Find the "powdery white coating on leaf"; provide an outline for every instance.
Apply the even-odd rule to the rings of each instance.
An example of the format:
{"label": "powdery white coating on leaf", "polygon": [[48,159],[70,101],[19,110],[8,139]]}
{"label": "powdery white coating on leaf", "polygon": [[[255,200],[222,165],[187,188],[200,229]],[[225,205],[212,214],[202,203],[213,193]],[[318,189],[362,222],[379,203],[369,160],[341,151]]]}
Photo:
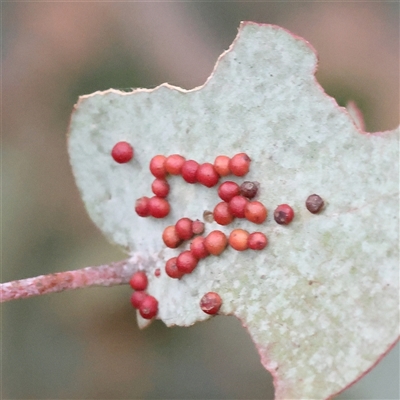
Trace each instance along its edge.
{"label": "powdery white coating on leaf", "polygon": [[[314,77],[317,61],[315,53],[305,41],[278,27],[244,22],[232,47],[221,56],[213,73],[204,86],[188,91],[166,85],[153,89],[124,93],[112,90],[81,97],[71,120],[69,150],[75,178],[90,216],[111,241],[125,247],[135,259],[140,258],[149,273],[149,293],[159,300],[159,317],[168,325],[187,326],[210,317],[200,310],[199,301],[205,292],[218,292],[223,301],[221,313],[234,315],[241,319],[257,346],[264,366],[273,374],[277,399],[327,398],[344,389],[374,365],[398,338],[399,287],[398,220],[399,130],[377,134],[360,133],[348,113],[323,92]],[[240,219],[226,227],[206,222],[206,234],[216,228],[228,233],[236,227],[266,233],[270,243],[265,250],[238,252],[228,248],[220,257],[211,256],[201,260],[195,271],[179,280],[169,278],[164,271],[165,261],[183,249],[165,249],[161,238],[162,230],[182,217],[202,219],[204,210],[212,210],[219,201],[217,190],[184,183],[180,176],[169,177],[171,191],[168,199],[172,208],[169,216],[161,220],[138,217],[134,211],[135,200],[143,195],[151,196],[151,176],[148,166],[153,155],[179,153],[198,162],[212,162],[220,153],[230,156],[245,151],[252,159],[250,172],[243,179],[226,177],[239,183],[247,179],[261,182],[258,198],[269,210],[267,221],[260,226]],[[114,162],[110,155],[113,144],[122,140],[130,142],[136,151],[132,162],[121,165]],[[296,213],[293,222],[285,227],[273,222],[273,210],[281,203],[289,203]],[[313,215],[305,208],[305,199],[315,192],[325,200],[325,209],[319,214]],[[156,279],[153,273],[158,266],[162,275]]]}

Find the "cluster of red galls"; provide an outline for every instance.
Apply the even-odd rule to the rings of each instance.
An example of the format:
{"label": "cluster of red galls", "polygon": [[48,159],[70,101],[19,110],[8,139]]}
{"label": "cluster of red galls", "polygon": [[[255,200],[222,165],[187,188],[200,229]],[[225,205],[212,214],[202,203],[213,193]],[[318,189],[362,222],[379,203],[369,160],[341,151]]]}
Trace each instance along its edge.
{"label": "cluster of red galls", "polygon": [[194,160],[187,160],[182,156],[178,154],[174,154],[167,157],[163,155],[157,155],[150,160],[150,171],[156,179],[152,183],[151,188],[154,196],[150,198],[146,196],[140,198],[136,201],[135,208],[136,213],[142,217],[146,217],[151,216],[155,218],[163,218],[169,214],[170,210],[170,206],[166,198],[169,194],[170,188],[167,178],[168,174],[173,175],[181,175],[184,180],[190,184],[198,183],[210,188],[217,185],[221,177],[225,176],[231,173],[237,176],[243,176],[248,172],[251,159],[244,153],[240,153],[231,158],[224,156],[219,156],[215,159],[214,164],[208,163],[204,163],[200,164]]}
{"label": "cluster of red galls", "polygon": [[[131,303],[134,308],[138,309],[141,316],[145,319],[152,319],[158,314],[158,301],[152,296],[146,293],[146,291],[148,284],[148,279],[144,271],[138,271],[133,274],[130,280],[130,285],[134,291],[131,297]],[[200,307],[204,312],[212,315],[218,312],[222,303],[221,297],[216,292],[209,292],[204,295],[200,301]]]}
{"label": "cluster of red galls", "polygon": [[131,296],[131,302],[132,306],[139,310],[142,317],[146,319],[151,319],[157,315],[158,309],[158,301],[152,296],[146,293],[145,291],[148,285],[148,280],[147,276],[144,271],[136,271],[132,276],[129,283],[131,287],[135,290]]}
{"label": "cluster of red galls", "polygon": [[[239,153],[231,158],[223,155],[216,157],[214,163],[199,163],[193,160],[187,160],[179,154],[174,154],[167,157],[163,155],[157,155],[151,159],[149,168],[155,179],[152,183],[151,188],[154,196],[150,198],[145,196],[138,199],[135,205],[135,211],[139,216],[144,217],[164,218],[170,213],[170,206],[166,198],[169,194],[170,188],[167,178],[168,174],[173,175],[181,175],[185,182],[192,184],[198,183],[210,188],[216,186],[221,178],[231,174],[241,177],[247,174],[250,168],[251,159],[246,153]],[[250,233],[242,229],[235,229],[230,233],[229,238],[221,230],[214,230],[206,236],[200,236],[204,231],[204,223],[198,220],[194,221],[188,218],[181,218],[175,224],[165,228],[162,235],[163,241],[168,248],[177,248],[185,241],[189,240],[196,236],[192,241],[189,249],[168,260],[165,266],[165,271],[168,276],[175,279],[180,279],[183,275],[192,273],[200,260],[210,255],[220,255],[228,245],[238,251],[264,249],[268,243],[267,237],[261,232]],[[218,186],[218,194],[222,201],[215,206],[212,215],[214,221],[223,226],[228,225],[236,218],[244,218],[256,224],[261,224],[266,220],[268,213],[266,208],[261,202],[252,200],[257,194],[259,187],[257,182],[245,181],[240,185],[232,181],[226,181]],[[138,309],[143,318],[151,319],[157,314],[158,303],[155,298],[145,293],[147,286],[147,276],[141,271],[134,274],[130,282],[131,286],[135,291],[131,298],[132,305]],[[217,293],[209,292],[204,295],[200,302],[201,309],[208,314],[216,314],[221,306],[221,298]],[[119,142],[113,147],[112,154],[114,160],[120,163],[128,162],[133,156],[133,149],[127,142]],[[274,219],[278,224],[289,224],[294,216],[293,208],[286,204],[281,204],[274,212]],[[160,271],[156,270],[156,276],[160,276]]]}
{"label": "cluster of red galls", "polygon": [[[205,236],[197,236],[191,241],[189,249],[182,252],[176,257],[169,259],[166,264],[165,268],[166,274],[172,278],[179,279],[184,275],[193,272],[200,260],[210,255],[218,256],[223,252],[228,245],[238,251],[243,251],[248,249],[257,250],[262,250],[267,244],[267,237],[261,232],[256,232],[250,233],[242,229],[233,229],[228,238],[225,233],[219,230],[214,230]],[[163,232],[162,237],[163,241],[168,248],[177,248],[186,240],[190,240],[197,234],[202,234],[204,230],[204,225],[200,220],[193,221],[188,218],[182,218],[175,223],[177,224],[166,227]],[[261,205],[261,211],[257,210],[256,214],[260,216],[259,220],[265,221],[266,211],[265,207]],[[220,223],[218,217],[218,207],[215,207],[213,215],[216,222]],[[225,222],[220,225],[228,225]],[[235,218],[231,216],[231,221]]]}
{"label": "cluster of red galls", "polygon": [[[218,156],[213,163],[199,163],[193,160],[186,160],[183,156],[176,154],[169,156],[157,155],[151,159],[149,168],[155,179],[152,184],[152,190],[155,196],[151,198],[143,197],[137,200],[135,207],[137,214],[141,216],[165,217],[170,211],[169,205],[165,198],[169,192],[169,185],[166,179],[168,174],[181,175],[184,180],[190,184],[199,183],[210,188],[218,184],[221,177],[231,174],[242,177],[248,173],[251,161],[250,157],[244,153],[240,153],[230,158],[226,156]],[[231,247],[239,251],[248,249],[261,250],[267,245],[267,238],[262,232],[249,233],[241,229],[234,229],[228,238],[222,231],[217,230],[210,232],[206,237],[198,236],[191,242],[190,249],[182,252],[176,257],[171,258],[166,264],[165,271],[172,278],[180,279],[183,275],[193,272],[199,261],[209,255],[220,255],[229,243]],[[222,201],[215,206],[213,213],[213,218],[219,225],[228,225],[236,218],[245,218],[257,224],[263,223],[267,216],[267,211],[264,205],[258,201],[250,201],[256,196],[258,189],[258,183],[245,181],[241,186],[232,181],[227,181],[218,186],[218,193]],[[181,218],[173,225],[166,227],[162,235],[165,245],[170,248],[177,248],[185,241],[204,233],[204,223],[198,220],[194,221],[188,218]]]}

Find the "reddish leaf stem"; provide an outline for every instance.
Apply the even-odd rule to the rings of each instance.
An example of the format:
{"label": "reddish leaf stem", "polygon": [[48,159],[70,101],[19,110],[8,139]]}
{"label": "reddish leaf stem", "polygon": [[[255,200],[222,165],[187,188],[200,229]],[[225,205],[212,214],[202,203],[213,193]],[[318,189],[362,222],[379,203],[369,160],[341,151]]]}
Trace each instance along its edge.
{"label": "reddish leaf stem", "polygon": [[132,263],[128,260],[124,260],[107,265],[103,265],[92,267],[88,267],[78,270],[68,271],[45,275],[0,284],[0,302],[4,302],[13,300],[69,290],[93,286],[111,286],[125,284],[129,283],[129,280],[133,273],[138,270],[138,265]]}

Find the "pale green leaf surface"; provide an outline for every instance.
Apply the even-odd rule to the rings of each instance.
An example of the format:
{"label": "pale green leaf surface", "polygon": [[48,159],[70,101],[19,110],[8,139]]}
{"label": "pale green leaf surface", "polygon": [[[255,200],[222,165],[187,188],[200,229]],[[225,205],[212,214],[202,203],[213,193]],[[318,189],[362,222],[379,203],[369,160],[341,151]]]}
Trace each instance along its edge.
{"label": "pale green leaf surface", "polygon": [[[399,131],[370,134],[358,130],[347,111],[326,95],[315,79],[316,54],[308,43],[278,27],[244,22],[231,48],[221,56],[212,75],[204,86],[188,91],[164,84],[153,90],[140,89],[127,93],[111,90],[81,97],[71,120],[69,150],[74,174],[89,214],[109,240],[122,246],[149,272],[149,292],[159,300],[159,318],[169,325],[187,326],[210,317],[199,309],[199,299],[208,291],[217,291],[223,299],[222,313],[236,315],[249,331],[259,351],[263,365],[273,374],[277,399],[327,398],[342,390],[375,364],[399,337],[399,257],[398,253]],[[259,226],[241,219],[226,227],[206,222],[206,233],[217,228],[228,233],[235,227],[264,232],[269,237],[269,246],[262,251],[238,252],[228,248],[220,257],[210,256],[200,262],[195,271],[179,280],[170,279],[163,270],[165,261],[183,250],[166,249],[161,238],[162,230],[184,216],[202,219],[204,210],[212,210],[219,201],[216,189],[185,183],[181,177],[171,177],[170,216],[161,220],[138,217],[134,210],[135,199],[151,195],[149,161],[154,155],[179,153],[198,162],[212,162],[218,154],[232,155],[244,151],[252,158],[251,171],[244,179],[227,177],[234,181],[252,180],[260,182],[259,198],[270,211],[267,221]],[[135,157],[130,163],[119,165],[110,156],[112,145],[121,140],[129,141],[135,147]],[[291,204],[295,211],[295,218],[289,226],[277,226],[272,216],[274,208],[281,203]],[[312,215],[305,207],[305,198],[316,192],[327,202],[323,213]],[[163,273],[156,279],[153,274],[157,266]]]}

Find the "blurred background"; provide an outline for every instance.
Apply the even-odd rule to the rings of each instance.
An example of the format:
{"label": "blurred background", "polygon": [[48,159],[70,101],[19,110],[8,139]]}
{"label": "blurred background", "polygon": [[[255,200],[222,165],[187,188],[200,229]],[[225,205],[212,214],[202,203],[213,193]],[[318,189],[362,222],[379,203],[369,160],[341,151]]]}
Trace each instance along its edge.
{"label": "blurred background", "polygon": [[[320,62],[317,77],[324,89],[342,105],[354,99],[365,115],[367,131],[393,130],[399,123],[399,2],[181,2],[132,2],[128,3],[78,2],[8,2],[2,4],[2,207],[2,282],[123,259],[125,255],[109,244],[89,219],[74,183],[66,150],[66,134],[71,110],[79,95],[112,88],[129,91],[136,87],[153,87],[166,82],[189,89],[202,84],[210,74],[217,58],[233,42],[241,19],[279,25],[306,39],[318,50]],[[4,304],[2,308],[2,399],[273,399],[273,388],[269,373],[262,367],[257,353],[247,333],[234,317],[218,317],[190,328],[167,328],[158,321],[144,331],[139,331],[129,301],[129,287],[86,289]],[[354,386],[340,395],[338,399],[399,399],[399,350],[397,346],[375,369]]]}

